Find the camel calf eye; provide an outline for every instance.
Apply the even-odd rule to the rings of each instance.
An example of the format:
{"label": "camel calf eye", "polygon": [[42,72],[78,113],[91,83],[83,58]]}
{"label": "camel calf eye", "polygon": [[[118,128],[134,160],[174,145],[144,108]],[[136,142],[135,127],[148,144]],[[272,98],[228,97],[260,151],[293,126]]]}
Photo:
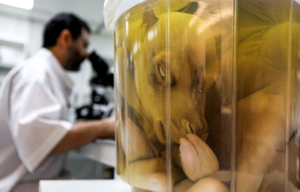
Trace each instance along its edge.
{"label": "camel calf eye", "polygon": [[159,63],[158,68],[159,73],[163,80],[165,80],[166,76],[165,72],[161,65]]}

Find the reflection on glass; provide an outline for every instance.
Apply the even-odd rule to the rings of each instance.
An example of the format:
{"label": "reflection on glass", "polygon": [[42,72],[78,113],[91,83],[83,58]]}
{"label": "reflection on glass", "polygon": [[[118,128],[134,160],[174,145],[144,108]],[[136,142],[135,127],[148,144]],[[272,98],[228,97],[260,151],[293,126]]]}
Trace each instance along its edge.
{"label": "reflection on glass", "polygon": [[209,190],[213,192],[269,192],[298,191],[299,175],[298,165],[299,151],[299,142],[297,129],[298,111],[298,52],[299,11],[297,2],[285,0],[239,0],[237,13],[234,12],[235,0],[207,1],[152,0],[138,5],[125,12],[116,23],[115,38],[115,47],[117,127],[117,136],[118,174],[138,191],[205,192]]}

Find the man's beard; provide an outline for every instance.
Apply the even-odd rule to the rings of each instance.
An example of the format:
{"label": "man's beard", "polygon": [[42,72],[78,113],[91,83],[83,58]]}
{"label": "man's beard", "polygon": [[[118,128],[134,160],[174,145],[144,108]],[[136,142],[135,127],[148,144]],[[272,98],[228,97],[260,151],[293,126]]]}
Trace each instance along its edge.
{"label": "man's beard", "polygon": [[68,52],[67,59],[66,57],[67,63],[67,70],[69,71],[78,72],[80,69],[80,67],[85,58],[81,57],[80,58],[80,54],[78,50],[75,45],[74,43],[69,49]]}
{"label": "man's beard", "polygon": [[77,72],[80,70],[81,65],[84,60],[85,59],[79,59],[81,60],[75,61],[70,65],[70,66],[68,70],[70,71]]}

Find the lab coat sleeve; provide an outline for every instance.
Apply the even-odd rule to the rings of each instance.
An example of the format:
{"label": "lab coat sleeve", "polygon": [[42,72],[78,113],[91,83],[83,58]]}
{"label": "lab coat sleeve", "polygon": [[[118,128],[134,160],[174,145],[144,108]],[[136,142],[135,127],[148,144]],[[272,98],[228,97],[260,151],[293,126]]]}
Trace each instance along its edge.
{"label": "lab coat sleeve", "polygon": [[62,106],[55,94],[51,91],[51,87],[47,81],[36,81],[28,83],[19,81],[13,88],[11,95],[10,106],[11,112],[10,110],[11,133],[17,149],[19,157],[30,173],[33,172],[52,150],[60,141],[72,127],[72,123],[60,119],[62,111]]}

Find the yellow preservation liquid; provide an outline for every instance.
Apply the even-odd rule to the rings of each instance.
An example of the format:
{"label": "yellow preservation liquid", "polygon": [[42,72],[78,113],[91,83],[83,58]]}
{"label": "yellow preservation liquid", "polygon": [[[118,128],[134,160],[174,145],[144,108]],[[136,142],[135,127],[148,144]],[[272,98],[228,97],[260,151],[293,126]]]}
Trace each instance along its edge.
{"label": "yellow preservation liquid", "polygon": [[299,29],[299,5],[297,1],[289,0],[202,0],[198,1],[180,0],[148,0],[126,9],[118,18],[115,23],[115,84],[117,131],[116,137],[117,147],[117,172],[123,180],[132,185],[135,191],[175,192],[299,192],[299,136],[298,132],[299,120]]}

